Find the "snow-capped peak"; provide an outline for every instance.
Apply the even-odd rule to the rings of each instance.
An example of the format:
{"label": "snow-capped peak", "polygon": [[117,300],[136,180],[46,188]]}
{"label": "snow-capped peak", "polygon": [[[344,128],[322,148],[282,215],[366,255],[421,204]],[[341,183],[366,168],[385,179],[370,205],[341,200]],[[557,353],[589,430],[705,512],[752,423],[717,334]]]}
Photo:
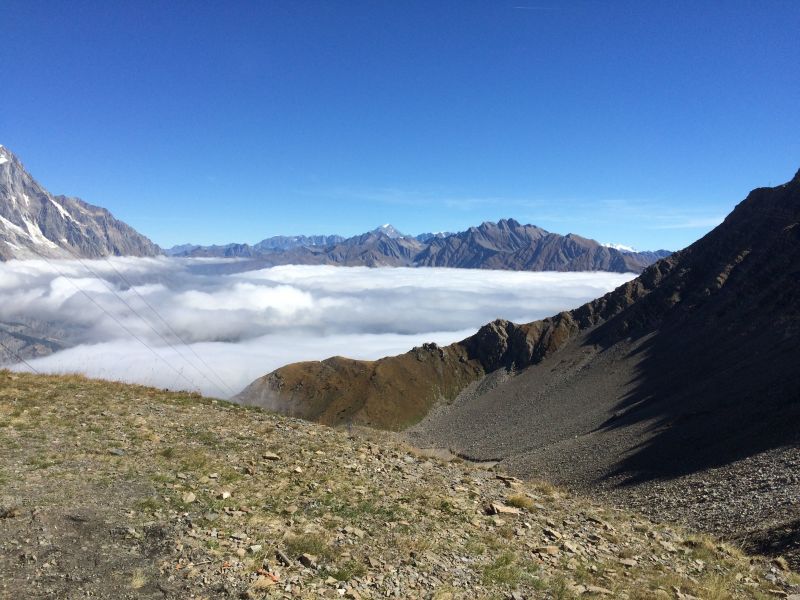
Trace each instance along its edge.
{"label": "snow-capped peak", "polygon": [[621,244],[609,243],[601,243],[602,246],[618,250],[619,251],[633,253],[638,251],[633,247]]}
{"label": "snow-capped peak", "polygon": [[404,237],[404,235],[400,232],[392,225],[387,223],[382,225],[374,230],[377,233],[381,233],[393,239],[398,238]]}

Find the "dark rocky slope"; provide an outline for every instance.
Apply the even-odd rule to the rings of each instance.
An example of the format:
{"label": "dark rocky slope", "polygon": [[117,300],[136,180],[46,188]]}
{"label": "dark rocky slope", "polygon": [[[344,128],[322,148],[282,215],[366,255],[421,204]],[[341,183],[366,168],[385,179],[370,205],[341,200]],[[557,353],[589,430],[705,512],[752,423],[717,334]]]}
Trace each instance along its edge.
{"label": "dark rocky slope", "polygon": [[0,259],[49,257],[62,258],[79,257],[92,258],[113,255],[148,256],[160,255],[160,249],[148,239],[123,222],[117,220],[106,209],[88,204],[79,199],[63,196],[54,196],[33,179],[16,156],[4,147],[0,145]]}

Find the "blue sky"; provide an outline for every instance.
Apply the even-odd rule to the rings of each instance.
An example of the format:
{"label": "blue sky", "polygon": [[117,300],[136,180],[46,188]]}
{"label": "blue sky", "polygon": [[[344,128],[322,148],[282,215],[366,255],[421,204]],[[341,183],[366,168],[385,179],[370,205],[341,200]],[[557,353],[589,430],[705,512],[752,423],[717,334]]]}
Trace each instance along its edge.
{"label": "blue sky", "polygon": [[523,0],[463,1],[129,2],[39,2],[4,0],[0,30],[3,83],[0,98],[0,138],[47,188],[102,205],[159,243],[253,241],[275,234],[316,233],[355,234],[389,221],[406,233],[459,229],[508,216],[562,233],[571,232],[643,248],[681,248],[706,232],[754,187],[783,183],[800,167],[800,2],[624,2]]}

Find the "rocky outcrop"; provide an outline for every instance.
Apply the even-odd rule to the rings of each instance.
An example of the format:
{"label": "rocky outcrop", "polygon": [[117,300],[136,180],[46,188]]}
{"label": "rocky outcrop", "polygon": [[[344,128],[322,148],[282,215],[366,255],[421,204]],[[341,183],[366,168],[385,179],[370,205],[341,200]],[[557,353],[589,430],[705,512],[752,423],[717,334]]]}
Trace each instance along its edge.
{"label": "rocky outcrop", "polygon": [[160,254],[160,249],[148,239],[123,222],[117,220],[106,209],[91,205],[76,198],[52,195],[33,179],[16,156],[6,148],[0,146],[0,259],[49,257],[62,258],[93,258],[113,255],[152,256]]}

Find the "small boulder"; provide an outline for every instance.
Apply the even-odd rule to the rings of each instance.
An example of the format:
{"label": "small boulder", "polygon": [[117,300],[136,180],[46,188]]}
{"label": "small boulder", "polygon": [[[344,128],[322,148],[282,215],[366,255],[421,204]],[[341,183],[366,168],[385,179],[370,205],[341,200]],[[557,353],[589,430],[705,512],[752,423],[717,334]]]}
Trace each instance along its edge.
{"label": "small boulder", "polygon": [[311,569],[317,569],[317,557],[308,553],[304,553],[300,555],[298,561],[304,566]]}
{"label": "small boulder", "polygon": [[498,503],[491,503],[485,508],[487,515],[499,515],[503,514],[516,515],[522,514],[521,513],[520,509],[502,504]]}
{"label": "small boulder", "polygon": [[586,588],[585,594],[606,595],[611,595],[613,592],[609,589],[598,586],[592,585],[588,585]]}

